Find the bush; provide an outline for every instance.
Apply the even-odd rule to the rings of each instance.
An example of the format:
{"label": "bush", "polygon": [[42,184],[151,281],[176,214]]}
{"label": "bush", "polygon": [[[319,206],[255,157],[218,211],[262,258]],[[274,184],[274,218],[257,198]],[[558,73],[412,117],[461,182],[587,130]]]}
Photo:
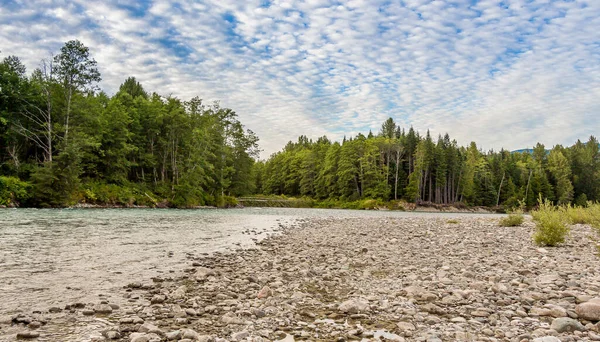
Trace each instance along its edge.
{"label": "bush", "polygon": [[510,212],[509,212],[508,216],[501,219],[500,221],[500,225],[504,227],[511,227],[520,226],[524,221],[524,217],[523,212],[521,209],[517,209]]}
{"label": "bush", "polygon": [[539,208],[532,212],[532,217],[536,223],[536,227],[533,239],[536,244],[546,246],[555,246],[564,242],[566,237],[569,232],[569,228],[567,224],[567,219],[564,209],[554,206],[550,201],[546,200],[542,201],[540,197],[539,204]]}
{"label": "bush", "polygon": [[30,198],[31,194],[31,189],[32,187],[30,183],[22,181],[15,177],[8,177],[0,176],[0,205],[9,206],[18,206],[24,203]]}
{"label": "bush", "polygon": [[225,196],[227,195],[223,196],[219,196],[217,199],[217,207],[224,208],[232,208],[238,206],[238,202],[236,198],[231,196]]}
{"label": "bush", "polygon": [[586,224],[590,223],[591,218],[589,209],[579,206],[572,206],[569,204],[565,209],[566,216],[571,224]]}

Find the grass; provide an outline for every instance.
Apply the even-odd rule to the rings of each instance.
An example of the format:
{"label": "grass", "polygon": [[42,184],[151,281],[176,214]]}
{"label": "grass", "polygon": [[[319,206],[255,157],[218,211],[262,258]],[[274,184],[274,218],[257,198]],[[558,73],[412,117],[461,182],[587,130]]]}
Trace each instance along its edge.
{"label": "grass", "polygon": [[548,200],[542,201],[540,198],[539,203],[539,208],[536,210],[531,212],[533,218],[536,223],[535,231],[533,235],[533,239],[536,244],[543,246],[556,246],[564,242],[570,231],[568,224],[568,219],[564,208],[555,206]]}
{"label": "grass", "polygon": [[455,219],[451,219],[446,222],[449,224],[459,224],[459,221]]}
{"label": "grass", "polygon": [[500,226],[507,227],[511,227],[520,226],[524,221],[524,217],[523,212],[521,209],[517,209],[511,212],[510,212],[508,216],[501,219],[499,223],[500,223]]}

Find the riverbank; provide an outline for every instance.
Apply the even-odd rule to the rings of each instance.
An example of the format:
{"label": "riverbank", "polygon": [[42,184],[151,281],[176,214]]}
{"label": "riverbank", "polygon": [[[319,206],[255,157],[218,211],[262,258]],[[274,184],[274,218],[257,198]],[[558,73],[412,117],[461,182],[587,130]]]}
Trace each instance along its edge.
{"label": "riverbank", "polygon": [[[499,227],[497,218],[463,217],[456,219],[412,218],[323,218],[304,221],[296,228],[286,229],[284,234],[262,240],[258,249],[191,257],[183,275],[158,277],[151,283],[131,282],[120,293],[128,304],[119,306],[103,298],[94,303],[69,303],[68,308],[54,308],[55,313],[42,312],[25,314],[0,320],[0,332],[9,332],[13,340],[17,332],[40,333],[39,341],[98,341],[109,339],[134,342],[176,340],[200,341],[343,340],[374,340],[380,337],[401,341],[531,341],[544,336],[556,336],[562,342],[599,340],[600,305],[593,303],[600,290],[599,260],[588,237],[592,233],[588,226],[576,225],[566,244],[556,248],[538,248],[530,241],[534,223],[526,222],[523,227]],[[60,335],[61,331],[70,331],[69,335]],[[549,337],[545,341],[558,341]]]}

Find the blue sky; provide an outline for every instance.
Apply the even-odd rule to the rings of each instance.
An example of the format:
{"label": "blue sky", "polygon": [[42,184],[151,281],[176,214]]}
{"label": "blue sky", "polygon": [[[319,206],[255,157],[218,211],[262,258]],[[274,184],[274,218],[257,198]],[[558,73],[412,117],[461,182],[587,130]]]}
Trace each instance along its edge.
{"label": "blue sky", "polygon": [[393,117],[403,128],[411,126],[423,133],[428,129],[435,135],[447,132],[463,146],[474,140],[484,149],[513,149],[529,147],[539,141],[549,146],[558,143],[567,145],[600,133],[600,0],[509,0],[497,1],[456,0],[440,1],[418,0],[351,0],[347,1],[319,0],[246,0],[162,1],[132,2],[116,0],[99,1],[3,0],[0,5],[0,57],[17,54],[31,71],[70,39],[79,39],[90,48],[103,76],[101,87],[112,94],[128,76],[135,76],[148,90],[185,99],[198,95],[207,102],[217,100],[236,111],[245,125],[259,135],[264,158],[303,133],[314,139],[325,134],[334,139],[360,132],[377,131],[386,117]]}

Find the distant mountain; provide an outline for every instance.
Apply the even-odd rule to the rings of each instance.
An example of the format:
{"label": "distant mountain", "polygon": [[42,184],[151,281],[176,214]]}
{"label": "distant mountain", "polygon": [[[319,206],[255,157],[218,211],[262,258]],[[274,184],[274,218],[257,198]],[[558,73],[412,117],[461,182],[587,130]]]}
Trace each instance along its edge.
{"label": "distant mountain", "polygon": [[[510,153],[533,153],[533,148],[526,148],[522,149],[519,149],[511,151]],[[550,151],[550,149],[545,149],[547,155]],[[598,144],[598,145],[600,149],[600,144]],[[586,144],[588,143],[584,143],[584,145]]]}
{"label": "distant mountain", "polygon": [[[520,149],[511,151],[511,153],[533,153],[533,149],[531,148],[526,148],[524,149]],[[546,148],[546,153],[548,153],[551,151],[547,149]]]}

